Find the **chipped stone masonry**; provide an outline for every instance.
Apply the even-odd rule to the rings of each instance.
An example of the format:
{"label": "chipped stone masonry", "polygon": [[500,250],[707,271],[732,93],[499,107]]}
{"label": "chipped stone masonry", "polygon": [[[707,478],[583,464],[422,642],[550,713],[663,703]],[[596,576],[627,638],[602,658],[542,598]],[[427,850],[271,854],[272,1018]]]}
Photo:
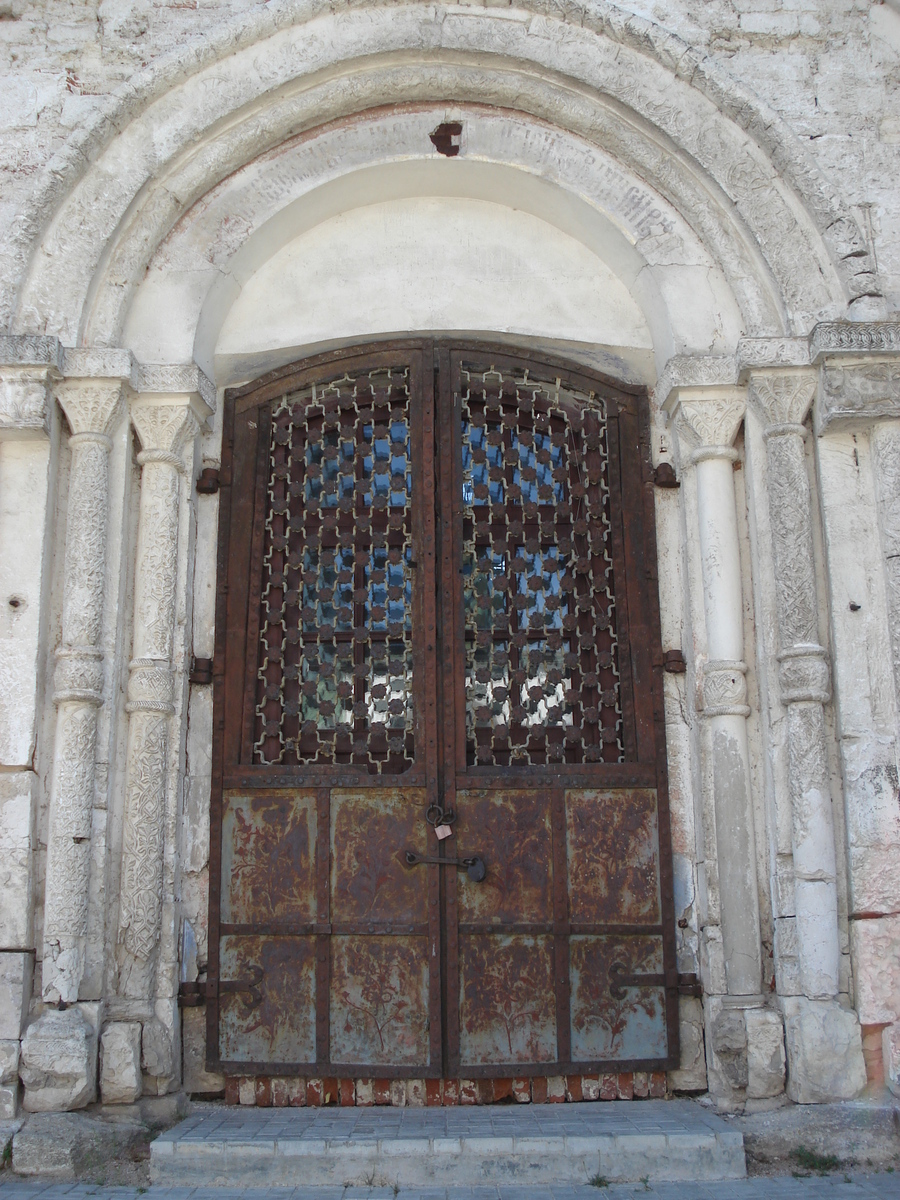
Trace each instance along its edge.
{"label": "chipped stone masonry", "polygon": [[788,710],[788,742],[792,808],[796,911],[803,990],[807,996],[823,998],[837,996],[839,957],[835,853],[823,707],[831,697],[827,651],[819,644],[817,595],[812,537],[811,501],[804,446],[807,430],[803,423],[813,399],[816,382],[814,373],[800,371],[788,374],[750,374],[750,395],[762,410],[766,423],[769,516],[772,530],[780,647],[778,657],[781,700]]}
{"label": "chipped stone masonry", "polygon": [[40,661],[44,650],[41,615],[47,600],[47,558],[43,551],[57,468],[58,425],[52,401],[52,386],[61,374],[62,358],[58,343],[53,339],[0,337],[0,590],[5,619],[0,642],[0,923],[0,1118],[16,1115],[19,1097],[20,1039],[29,1012],[34,964],[34,920],[35,828],[41,788],[35,764],[42,686]]}
{"label": "chipped stone masonry", "polygon": [[709,389],[678,390],[676,420],[696,475],[706,634],[706,657],[700,669],[698,708],[708,724],[711,749],[719,885],[725,959],[725,976],[729,995],[758,995],[761,977],[758,906],[755,875],[755,843],[749,797],[748,759],[745,720],[750,711],[746,703],[745,665],[743,655],[741,584],[732,467],[737,455],[732,444],[743,418],[744,396],[736,389],[722,389],[709,395]]}
{"label": "chipped stone masonry", "polygon": [[896,1029],[900,1014],[900,963],[895,949],[900,931],[900,880],[896,866],[900,843],[898,712],[900,708],[900,331],[900,322],[848,327],[827,326],[818,330],[811,345],[822,374],[815,412],[826,546],[835,600],[832,616],[836,649],[835,680],[843,774],[848,851],[850,936],[855,980],[855,1002],[864,1034],[864,1050],[870,1075],[896,1089],[898,1066]]}

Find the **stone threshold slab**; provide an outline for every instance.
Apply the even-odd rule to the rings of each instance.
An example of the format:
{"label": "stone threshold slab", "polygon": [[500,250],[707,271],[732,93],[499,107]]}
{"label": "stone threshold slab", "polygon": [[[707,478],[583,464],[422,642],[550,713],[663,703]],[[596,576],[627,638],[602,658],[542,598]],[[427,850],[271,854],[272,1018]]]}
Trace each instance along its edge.
{"label": "stone threshold slab", "polygon": [[645,1101],[557,1106],[496,1106],[478,1109],[222,1109],[193,1116],[157,1138],[151,1145],[151,1177],[154,1183],[179,1186],[393,1187],[587,1184],[597,1175],[611,1182],[650,1181],[706,1181],[744,1178],[746,1172],[742,1134],[690,1102]]}

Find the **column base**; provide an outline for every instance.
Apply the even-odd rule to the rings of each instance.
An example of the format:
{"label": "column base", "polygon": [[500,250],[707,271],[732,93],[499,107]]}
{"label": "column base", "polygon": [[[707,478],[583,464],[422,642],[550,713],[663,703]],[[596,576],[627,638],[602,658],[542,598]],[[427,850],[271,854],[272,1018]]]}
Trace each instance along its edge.
{"label": "column base", "polygon": [[885,1083],[894,1096],[900,1097],[900,1021],[886,1027],[882,1032],[882,1047]]}
{"label": "column base", "polygon": [[141,1058],[141,1026],[139,1022],[115,1022],[106,1026],[101,1038],[100,1089],[103,1104],[131,1104],[140,1098],[142,1091]]}
{"label": "column base", "polygon": [[766,998],[761,996],[710,996],[706,1003],[709,1074],[709,1089],[719,1111],[732,1112],[754,1111],[777,1106],[782,1100],[785,1087],[785,1062],[784,1033],[781,1013],[767,1006]]}
{"label": "column base", "polygon": [[29,1112],[68,1111],[84,1107],[96,1100],[98,1043],[96,1026],[75,1006],[64,1010],[48,1009],[28,1027],[22,1040],[20,1074],[25,1087],[23,1106]]}
{"label": "column base", "polygon": [[856,1013],[841,1007],[836,1000],[811,1000],[804,997],[785,997],[778,998],[785,1022],[788,1069],[787,1095],[794,1103],[808,1104],[851,1099],[863,1092],[867,1082],[859,1021]]}
{"label": "column base", "polygon": [[[680,1061],[679,1068],[668,1072],[668,1086],[670,1090],[682,1092],[705,1092],[708,1087],[708,1081],[704,1040],[704,1023],[702,1002],[698,998],[683,996],[679,998],[679,1021]],[[200,1010],[185,1010],[186,1013]]]}

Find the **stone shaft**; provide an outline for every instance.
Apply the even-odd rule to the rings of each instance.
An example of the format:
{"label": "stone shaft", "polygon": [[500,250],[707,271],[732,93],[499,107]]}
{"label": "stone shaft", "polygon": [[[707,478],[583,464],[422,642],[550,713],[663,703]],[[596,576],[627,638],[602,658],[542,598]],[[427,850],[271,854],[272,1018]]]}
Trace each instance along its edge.
{"label": "stone shaft", "polygon": [[765,418],[768,504],[774,562],[779,634],[779,676],[781,699],[787,710],[788,747],[795,905],[801,978],[804,995],[814,999],[838,995],[840,950],[838,938],[834,826],[828,775],[828,756],[823,705],[831,698],[827,654],[819,642],[819,620],[813,544],[811,498],[804,443],[806,431],[803,423],[815,391],[815,378],[806,371],[789,374],[752,375],[750,389]]}
{"label": "stone shaft", "polygon": [[745,676],[743,625],[743,595],[733,467],[737,454],[732,445],[744,412],[743,395],[725,394],[681,401],[678,417],[689,443],[694,442],[690,456],[695,465],[706,636],[707,659],[702,668],[702,713],[707,721],[711,750],[719,887],[727,989],[730,995],[758,995],[761,984],[761,959],[754,827],[750,791],[746,718],[749,714]]}
{"label": "stone shaft", "polygon": [[171,655],[173,647],[180,478],[184,466],[179,455],[198,427],[188,404],[138,404],[131,414],[143,448],[138,460],[143,467],[137,545],[133,645],[134,657],[129,667],[127,772],[119,926],[120,991],[127,997],[150,999],[154,993],[156,960],[162,904],[163,857],[165,846],[164,821],[168,786],[170,718],[174,711]]}
{"label": "stone shaft", "polygon": [[107,543],[110,439],[107,433],[120,412],[122,383],[73,380],[61,385],[57,394],[72,429],[61,646],[57,653],[55,687],[57,713],[45,899],[42,988],[45,1001],[76,1001],[84,970],[97,728],[97,710],[103,699],[103,654],[99,647],[103,610]]}

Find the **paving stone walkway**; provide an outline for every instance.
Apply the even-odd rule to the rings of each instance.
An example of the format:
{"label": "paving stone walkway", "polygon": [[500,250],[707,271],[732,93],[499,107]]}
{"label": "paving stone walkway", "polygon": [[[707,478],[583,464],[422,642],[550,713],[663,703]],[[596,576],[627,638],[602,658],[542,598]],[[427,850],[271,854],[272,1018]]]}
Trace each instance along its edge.
{"label": "paving stone walkway", "polygon": [[385,1140],[433,1138],[596,1136],[686,1135],[724,1132],[726,1125],[719,1116],[695,1103],[682,1100],[592,1104],[455,1106],[445,1108],[423,1107],[386,1107],[246,1108],[221,1106],[191,1115],[157,1139],[154,1144],[245,1141],[264,1142],[286,1136],[303,1140],[371,1141],[373,1137]]}
{"label": "paving stone walkway", "polygon": [[293,1186],[296,1182],[323,1187],[359,1186],[362,1181],[407,1189],[435,1189],[446,1181],[456,1187],[581,1185],[599,1173],[616,1180],[731,1179],[744,1176],[743,1135],[728,1128],[721,1118],[688,1101],[660,1101],[634,1103],[426,1108],[221,1109],[193,1115],[155,1140],[151,1147],[151,1177],[159,1186]]}
{"label": "paving stone walkway", "polygon": [[743,1180],[700,1183],[614,1184],[606,1188],[567,1185],[558,1187],[493,1187],[405,1189],[355,1187],[275,1188],[188,1188],[152,1186],[148,1189],[129,1187],[105,1187],[82,1183],[41,1183],[0,1176],[0,1200],[179,1200],[601,1200],[772,1200],[900,1200],[900,1173],[854,1174],[847,1176],[841,1172],[823,1177],[761,1177]]}

